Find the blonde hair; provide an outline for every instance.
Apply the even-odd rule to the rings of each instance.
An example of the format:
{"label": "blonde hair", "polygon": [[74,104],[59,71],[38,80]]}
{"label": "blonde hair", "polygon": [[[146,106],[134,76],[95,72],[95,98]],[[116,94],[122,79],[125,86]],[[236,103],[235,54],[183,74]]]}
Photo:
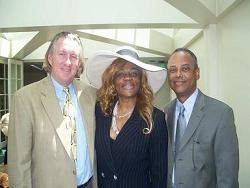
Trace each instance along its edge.
{"label": "blonde hair", "polygon": [[77,42],[80,48],[79,61],[80,66],[79,67],[77,74],[77,76],[80,76],[84,69],[84,64],[83,49],[81,41],[78,35],[68,32],[60,32],[55,35],[50,44],[49,47],[46,52],[45,56],[45,60],[43,64],[43,69],[48,73],[52,72],[51,71],[51,66],[49,62],[48,63],[48,58],[49,54],[53,53],[55,50],[55,45],[58,40],[62,38],[67,38]]}
{"label": "blonde hair", "polygon": [[[114,60],[110,66],[105,70],[102,76],[102,85],[100,89],[98,90],[97,95],[99,99],[101,109],[105,116],[110,115],[111,115],[112,111],[112,107],[117,100],[118,100],[118,96],[116,90],[115,91],[114,79],[114,75],[127,63],[131,63],[127,61],[120,58],[119,58],[115,60]],[[147,76],[146,72],[142,69],[138,67],[139,68],[140,76],[140,87],[137,95],[136,106],[139,110],[139,113],[142,118],[146,123],[148,128],[144,128],[143,131],[144,134],[148,134],[152,131],[153,125],[153,120],[152,116],[153,110],[153,92],[148,82]]]}

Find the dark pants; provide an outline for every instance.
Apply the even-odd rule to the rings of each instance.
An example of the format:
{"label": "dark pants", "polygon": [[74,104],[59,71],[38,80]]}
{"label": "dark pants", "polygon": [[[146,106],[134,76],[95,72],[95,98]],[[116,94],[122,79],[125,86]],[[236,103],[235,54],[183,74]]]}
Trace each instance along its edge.
{"label": "dark pants", "polygon": [[84,184],[76,187],[79,188],[92,188],[93,186],[92,187],[93,178],[90,178],[90,180],[87,180],[89,181]]}

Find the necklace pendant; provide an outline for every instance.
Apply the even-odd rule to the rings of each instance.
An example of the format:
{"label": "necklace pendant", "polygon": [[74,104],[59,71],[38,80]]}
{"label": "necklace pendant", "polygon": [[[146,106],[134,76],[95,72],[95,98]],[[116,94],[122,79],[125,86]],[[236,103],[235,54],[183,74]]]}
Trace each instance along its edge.
{"label": "necklace pendant", "polygon": [[117,135],[120,133],[118,132],[120,131],[116,130],[113,129],[114,133]]}

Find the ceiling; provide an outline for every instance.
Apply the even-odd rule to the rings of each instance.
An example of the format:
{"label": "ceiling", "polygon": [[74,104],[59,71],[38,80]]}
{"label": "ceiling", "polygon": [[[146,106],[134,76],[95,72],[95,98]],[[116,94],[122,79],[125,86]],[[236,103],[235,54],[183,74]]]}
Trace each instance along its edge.
{"label": "ceiling", "polygon": [[93,54],[96,50],[114,50],[117,46],[124,45],[130,45],[139,50],[139,54],[146,61],[150,63],[156,63],[160,62],[176,48],[190,45],[194,40],[201,36],[203,31],[208,25],[217,23],[243,0],[135,0],[111,0],[103,1],[93,0],[89,1],[83,0],[76,0],[72,1],[64,0],[38,0],[34,1],[30,0],[23,1],[9,0],[0,0],[0,57],[12,58],[29,62],[41,62],[48,47],[49,42],[56,33],[64,30],[76,33],[81,37],[84,47],[84,53],[87,58]]}

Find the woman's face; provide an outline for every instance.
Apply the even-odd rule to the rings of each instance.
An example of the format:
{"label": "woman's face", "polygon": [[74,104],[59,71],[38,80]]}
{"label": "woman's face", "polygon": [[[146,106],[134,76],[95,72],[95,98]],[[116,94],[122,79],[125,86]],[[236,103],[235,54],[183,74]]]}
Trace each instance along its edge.
{"label": "woman's face", "polygon": [[119,71],[115,73],[114,78],[114,82],[115,88],[119,98],[136,98],[139,91],[140,86],[141,74],[140,70],[134,64],[130,63],[126,63]]}

